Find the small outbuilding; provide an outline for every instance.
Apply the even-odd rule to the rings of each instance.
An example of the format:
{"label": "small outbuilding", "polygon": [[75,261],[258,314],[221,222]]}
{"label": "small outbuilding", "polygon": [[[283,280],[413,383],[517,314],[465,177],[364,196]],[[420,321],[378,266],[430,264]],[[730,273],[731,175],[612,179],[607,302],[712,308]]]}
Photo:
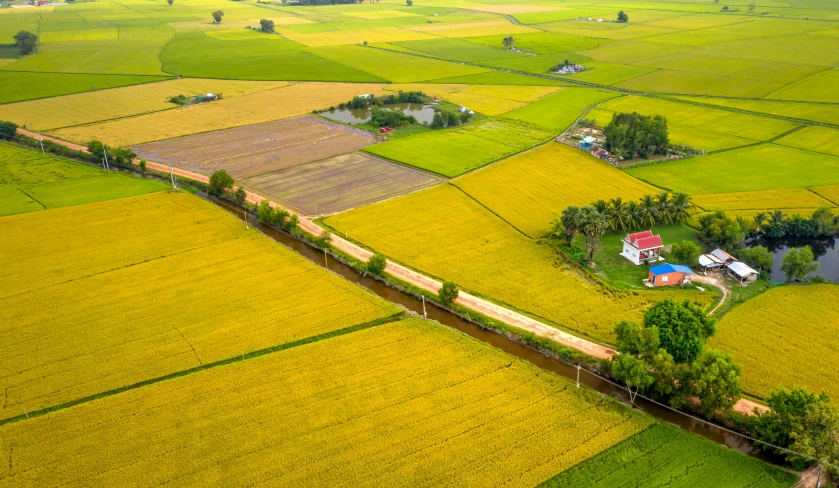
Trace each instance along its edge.
{"label": "small outbuilding", "polygon": [[580,139],[580,141],[579,145],[580,149],[590,149],[596,140],[594,137],[589,136],[585,136]]}
{"label": "small outbuilding", "polygon": [[648,284],[655,287],[664,286],[682,285],[690,282],[695,273],[687,266],[671,264],[664,264],[650,267],[649,271]]}
{"label": "small outbuilding", "polygon": [[726,265],[726,275],[731,278],[737,281],[741,284],[745,284],[753,282],[757,280],[759,273],[744,263],[739,261],[735,261]]}
{"label": "small outbuilding", "polygon": [[620,254],[634,264],[639,265],[644,262],[656,262],[660,260],[660,252],[664,248],[660,235],[653,235],[651,230],[630,234],[623,238],[623,248]]}
{"label": "small outbuilding", "polygon": [[602,148],[598,148],[592,151],[591,150],[591,154],[599,159],[603,160],[607,159],[609,155],[608,151]]}

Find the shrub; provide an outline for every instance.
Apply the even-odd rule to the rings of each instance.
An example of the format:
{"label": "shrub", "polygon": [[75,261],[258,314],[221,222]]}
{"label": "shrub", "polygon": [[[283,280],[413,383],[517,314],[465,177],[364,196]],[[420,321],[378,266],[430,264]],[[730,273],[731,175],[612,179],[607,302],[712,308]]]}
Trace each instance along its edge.
{"label": "shrub", "polygon": [[0,139],[11,139],[15,138],[16,134],[17,127],[18,127],[15,123],[7,121],[0,121]]}
{"label": "shrub", "polygon": [[441,303],[446,306],[451,306],[455,301],[459,295],[459,291],[457,285],[452,282],[445,281],[439,291],[439,298]]}
{"label": "shrub", "polygon": [[226,189],[232,188],[234,182],[233,178],[229,175],[225,169],[221,169],[214,172],[209,179],[209,192],[214,195],[221,196]]}
{"label": "shrub", "polygon": [[386,267],[386,259],[384,255],[377,252],[372,255],[369,260],[366,266],[367,271],[372,274],[376,276],[381,276],[384,271]]}
{"label": "shrub", "polygon": [[678,262],[688,265],[692,265],[697,263],[700,253],[700,248],[695,242],[688,240],[683,241],[673,245],[671,255]]}

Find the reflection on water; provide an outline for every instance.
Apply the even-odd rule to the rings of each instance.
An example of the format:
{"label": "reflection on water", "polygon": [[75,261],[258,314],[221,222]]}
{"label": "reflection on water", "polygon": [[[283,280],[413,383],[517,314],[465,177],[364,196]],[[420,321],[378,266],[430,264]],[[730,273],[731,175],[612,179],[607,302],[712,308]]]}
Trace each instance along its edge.
{"label": "reflection on water", "polygon": [[[320,115],[342,123],[359,124],[369,121],[371,117],[371,109],[361,109],[337,108],[334,110],[329,110],[318,113]],[[404,114],[414,116],[420,124],[425,123],[430,124],[433,119],[435,106],[416,103],[400,103],[387,105],[380,107],[386,110],[401,110]]]}
{"label": "reflection on water", "polygon": [[781,282],[787,279],[781,268],[783,259],[788,253],[790,249],[799,247],[810,246],[820,266],[814,274],[822,277],[835,283],[839,283],[839,250],[836,238],[808,238],[788,237],[775,239],[762,236],[747,241],[747,246],[752,247],[759,245],[765,247],[774,254],[774,262],[772,267],[770,279],[774,282]]}

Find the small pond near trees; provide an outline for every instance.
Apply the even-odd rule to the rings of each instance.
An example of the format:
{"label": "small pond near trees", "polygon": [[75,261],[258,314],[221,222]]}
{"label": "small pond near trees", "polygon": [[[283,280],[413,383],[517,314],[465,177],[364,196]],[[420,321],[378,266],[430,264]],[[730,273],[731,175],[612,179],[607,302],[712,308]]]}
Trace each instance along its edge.
{"label": "small pond near trees", "polygon": [[773,238],[761,236],[746,241],[746,247],[764,246],[774,254],[774,261],[769,278],[773,282],[786,282],[786,277],[781,268],[784,257],[793,248],[810,246],[819,265],[819,269],[812,275],[817,275],[839,285],[839,248],[836,237],[809,238],[795,237]]}
{"label": "small pond near trees", "polygon": [[[359,124],[367,122],[371,119],[371,108],[363,109],[337,108],[336,109],[323,111],[318,114],[322,116],[342,123]],[[433,119],[435,106],[416,103],[398,103],[381,106],[381,108],[387,110],[400,110],[406,115],[411,115],[415,117],[420,124],[430,124]]]}

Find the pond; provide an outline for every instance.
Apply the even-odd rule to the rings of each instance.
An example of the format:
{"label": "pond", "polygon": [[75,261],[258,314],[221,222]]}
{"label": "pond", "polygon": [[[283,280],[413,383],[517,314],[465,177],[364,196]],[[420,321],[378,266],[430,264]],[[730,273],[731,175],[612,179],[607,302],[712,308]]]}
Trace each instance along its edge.
{"label": "pond", "polygon": [[839,283],[839,246],[837,246],[837,238],[804,238],[790,237],[774,239],[763,236],[746,241],[747,247],[753,247],[759,245],[765,247],[774,254],[774,261],[770,277],[771,281],[776,282],[786,281],[786,277],[781,268],[784,256],[792,249],[809,245],[813,251],[820,268],[814,273],[834,283]]}
{"label": "pond", "polygon": [[[319,115],[342,123],[361,124],[370,120],[371,116],[371,109],[351,109],[347,108],[341,109],[337,108],[334,110],[330,110],[319,112]],[[420,124],[426,123],[430,124],[433,119],[435,106],[416,103],[399,103],[382,106],[387,110],[401,110],[404,114],[414,116]]]}

